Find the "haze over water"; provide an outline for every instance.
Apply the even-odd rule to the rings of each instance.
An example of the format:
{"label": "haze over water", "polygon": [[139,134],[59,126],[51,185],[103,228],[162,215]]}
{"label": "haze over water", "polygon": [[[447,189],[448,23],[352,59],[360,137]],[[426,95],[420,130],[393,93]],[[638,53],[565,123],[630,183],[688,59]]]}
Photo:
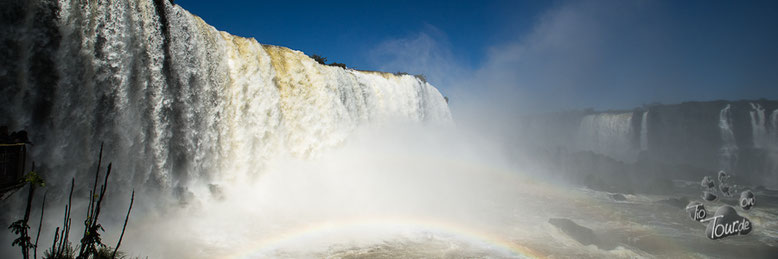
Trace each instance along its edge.
{"label": "haze over water", "polygon": [[[104,161],[114,162],[103,222],[105,243],[112,246],[118,238],[131,189],[138,193],[121,249],[131,256],[155,258],[399,258],[485,258],[724,257],[745,256],[762,259],[776,254],[778,233],[778,194],[775,190],[778,165],[778,102],[767,100],[724,101],[644,106],[634,109],[604,112],[584,111],[528,114],[512,105],[500,106],[514,94],[500,96],[499,85],[486,79],[485,94],[469,97],[453,87],[461,114],[452,114],[447,98],[423,76],[355,70],[319,64],[305,53],[222,32],[170,1],[115,1],[108,3],[82,3],[75,1],[10,1],[0,5],[4,10],[0,38],[0,86],[0,124],[29,131],[34,144],[29,151],[47,182],[48,199],[40,243],[51,244],[55,228],[61,224],[69,179],[77,179],[72,219],[83,219],[99,146],[104,143]],[[700,198],[699,178],[728,170],[738,191],[752,189],[759,202],[749,211],[738,210],[752,221],[755,229],[748,235],[713,241],[705,237],[705,225],[689,219],[686,204]],[[719,207],[737,204],[737,196],[723,196],[706,204],[712,212]],[[1,203],[6,208],[21,208],[25,198],[18,194]],[[0,251],[9,258],[17,256],[18,247],[5,247]],[[14,209],[0,216],[8,224],[18,217]],[[462,82],[478,81],[491,74],[483,71]],[[10,244],[13,236],[0,234],[0,243]],[[76,223],[71,233],[83,232]]]}

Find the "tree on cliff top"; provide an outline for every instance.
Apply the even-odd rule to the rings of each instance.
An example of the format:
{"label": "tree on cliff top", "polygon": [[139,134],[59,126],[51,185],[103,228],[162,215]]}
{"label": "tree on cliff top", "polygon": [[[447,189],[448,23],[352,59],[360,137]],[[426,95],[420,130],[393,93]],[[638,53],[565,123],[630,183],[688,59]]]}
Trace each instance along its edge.
{"label": "tree on cliff top", "polygon": [[326,65],[327,59],[326,57],[322,57],[316,54],[312,54],[314,55],[309,56],[320,64],[325,65]]}

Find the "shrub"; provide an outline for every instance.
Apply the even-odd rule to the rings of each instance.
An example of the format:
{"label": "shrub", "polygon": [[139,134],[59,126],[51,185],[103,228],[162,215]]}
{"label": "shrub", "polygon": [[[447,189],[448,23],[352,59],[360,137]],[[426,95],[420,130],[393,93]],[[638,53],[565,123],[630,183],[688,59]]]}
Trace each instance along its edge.
{"label": "shrub", "polygon": [[[112,166],[109,162],[103,183],[98,191],[97,186],[100,175],[103,148],[101,144],[93,188],[90,191],[90,199],[86,218],[84,222],[85,230],[79,244],[73,245],[69,240],[71,221],[72,197],[75,184],[75,178],[71,179],[71,187],[63,219],[63,226],[56,228],[51,248],[45,251],[42,258],[62,259],[78,258],[82,259],[91,258],[110,258],[124,258],[124,253],[118,250],[123,237],[134,201],[134,189],[131,196],[130,203],[119,240],[116,247],[112,249],[103,243],[102,238],[99,232],[104,230],[98,220],[106,191],[108,187],[108,182]],[[35,171],[35,166],[33,162],[33,170],[25,176],[26,181],[30,186],[24,218],[14,223],[8,228],[20,237],[13,241],[12,246],[20,245],[23,259],[30,259],[30,249],[33,249],[33,258],[37,258],[38,239],[43,219],[46,197],[45,193],[44,195],[38,232],[34,245],[27,231],[30,227],[28,223],[35,186],[45,187],[45,181]]]}
{"label": "shrub", "polygon": [[340,67],[344,69],[346,69],[346,65],[342,63],[332,62],[334,63],[330,63],[329,66],[333,66]]}
{"label": "shrub", "polygon": [[51,249],[45,251],[42,258],[45,259],[71,259],[76,258],[77,254],[76,248],[73,247],[70,242],[67,242],[64,248],[60,251],[51,250]]}
{"label": "shrub", "polygon": [[326,65],[327,59],[326,57],[322,57],[316,54],[314,54],[310,56],[310,57],[320,64],[325,65]]}
{"label": "shrub", "polygon": [[348,67],[343,63],[341,63],[333,62],[329,64],[327,64],[327,58],[325,57],[320,56],[316,54],[311,55],[309,56],[321,65],[325,65],[339,67],[345,69]]}

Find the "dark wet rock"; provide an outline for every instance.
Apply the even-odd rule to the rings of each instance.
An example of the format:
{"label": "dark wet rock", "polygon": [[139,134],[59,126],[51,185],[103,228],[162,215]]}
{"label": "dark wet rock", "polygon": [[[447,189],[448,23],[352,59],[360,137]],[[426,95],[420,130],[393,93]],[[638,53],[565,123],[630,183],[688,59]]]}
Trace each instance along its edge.
{"label": "dark wet rock", "polygon": [[658,203],[663,204],[682,209],[685,209],[689,203],[689,200],[685,197],[681,197],[679,198],[671,198],[663,200],[658,201]]}
{"label": "dark wet rock", "polygon": [[550,218],[549,221],[550,224],[558,228],[568,236],[583,245],[594,245],[601,249],[610,250],[614,249],[616,247],[614,244],[605,241],[597,236],[592,229],[582,226],[576,223],[569,219],[563,218]]}
{"label": "dark wet rock", "polygon": [[617,193],[613,193],[608,195],[610,199],[617,201],[625,201],[627,200],[625,196],[621,194]]}
{"label": "dark wet rock", "polygon": [[714,201],[718,198],[717,195],[713,194],[713,193],[708,191],[704,191],[702,195],[702,199],[706,200],[707,201]]}

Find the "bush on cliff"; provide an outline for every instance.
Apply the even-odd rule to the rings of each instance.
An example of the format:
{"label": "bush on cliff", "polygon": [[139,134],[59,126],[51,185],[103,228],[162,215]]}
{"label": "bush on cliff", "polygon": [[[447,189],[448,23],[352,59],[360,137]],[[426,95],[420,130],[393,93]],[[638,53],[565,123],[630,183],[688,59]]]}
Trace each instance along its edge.
{"label": "bush on cliff", "polygon": [[333,62],[334,63],[330,63],[329,66],[333,66],[340,67],[344,69],[346,69],[347,68],[345,64],[341,63]]}
{"label": "bush on cliff", "polygon": [[314,54],[310,56],[310,57],[320,64],[325,65],[326,65],[327,59],[326,57],[322,57],[316,54]]}

